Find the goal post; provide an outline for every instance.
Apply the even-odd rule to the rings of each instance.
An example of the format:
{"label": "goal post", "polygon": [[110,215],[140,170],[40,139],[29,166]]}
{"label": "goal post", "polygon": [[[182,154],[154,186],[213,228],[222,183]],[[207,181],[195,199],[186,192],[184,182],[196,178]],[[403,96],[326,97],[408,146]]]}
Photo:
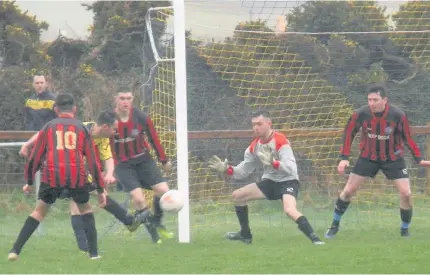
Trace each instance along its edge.
{"label": "goal post", "polygon": [[178,218],[178,234],[179,242],[186,243],[190,243],[190,220],[189,197],[188,148],[187,96],[186,65],[185,27],[185,13],[184,0],[173,0],[174,20],[174,32],[175,86],[176,120],[177,176],[177,186],[184,199],[184,207],[179,211]]}
{"label": "goal post", "polygon": [[[177,182],[177,188],[184,200],[184,205],[178,214],[178,242],[183,243],[189,243],[191,238],[190,227],[189,182],[188,135],[186,61],[185,11],[184,0],[175,0],[170,7],[153,7],[148,10],[145,19],[145,23],[148,33],[149,44],[152,52],[152,58],[155,62],[150,71],[145,82],[142,86],[143,100],[142,108],[149,110],[166,150],[168,156],[175,161],[176,165],[176,178],[171,180]],[[165,24],[169,31],[165,31],[163,35],[156,41],[152,24],[154,20],[159,23]],[[154,90],[150,87],[155,82]],[[151,101],[146,102],[149,97]],[[175,173],[171,173],[173,178]]]}

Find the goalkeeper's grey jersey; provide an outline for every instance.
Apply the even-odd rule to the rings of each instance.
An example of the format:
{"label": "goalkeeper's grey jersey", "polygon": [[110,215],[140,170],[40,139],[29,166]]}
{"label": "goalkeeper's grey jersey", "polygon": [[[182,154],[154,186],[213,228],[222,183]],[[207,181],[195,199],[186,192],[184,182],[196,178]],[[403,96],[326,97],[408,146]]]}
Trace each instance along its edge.
{"label": "goalkeeper's grey jersey", "polygon": [[296,161],[292,149],[288,140],[282,133],[274,132],[271,139],[266,143],[262,143],[259,138],[255,139],[246,150],[244,154],[244,160],[236,166],[232,166],[233,170],[232,178],[239,179],[245,178],[248,176],[258,167],[263,166],[257,155],[262,145],[266,146],[268,145],[277,152],[277,158],[281,162],[277,170],[273,166],[264,168],[262,179],[269,179],[278,182],[293,180],[299,180]]}

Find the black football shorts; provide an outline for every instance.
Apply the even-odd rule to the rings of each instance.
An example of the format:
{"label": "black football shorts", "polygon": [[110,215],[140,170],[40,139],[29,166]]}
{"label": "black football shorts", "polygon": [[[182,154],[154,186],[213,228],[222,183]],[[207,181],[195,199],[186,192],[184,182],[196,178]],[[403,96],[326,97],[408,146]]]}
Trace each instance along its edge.
{"label": "black football shorts", "polygon": [[262,179],[261,181],[257,183],[258,187],[268,200],[281,200],[284,194],[288,194],[293,196],[297,198],[299,190],[299,181],[297,180],[292,180],[280,182],[276,182],[269,179]]}
{"label": "black football shorts", "polygon": [[118,163],[115,168],[115,174],[116,178],[119,182],[123,188],[124,192],[130,192],[137,188],[143,188],[148,190],[152,190],[152,186],[167,181],[162,176],[161,172],[156,163],[150,156],[143,158],[138,162],[128,162]]}
{"label": "black football shorts", "polygon": [[52,188],[49,184],[41,183],[39,189],[38,198],[47,204],[53,204],[58,199],[70,198],[74,201],[79,204],[84,204],[88,202],[90,197],[89,193],[87,189],[76,189],[60,187]]}
{"label": "black football shorts", "polygon": [[409,178],[408,172],[406,166],[404,159],[400,159],[393,161],[374,161],[366,159],[359,158],[352,170],[352,174],[353,173],[360,176],[374,178],[380,170],[382,171],[388,180],[394,180],[404,178]]}

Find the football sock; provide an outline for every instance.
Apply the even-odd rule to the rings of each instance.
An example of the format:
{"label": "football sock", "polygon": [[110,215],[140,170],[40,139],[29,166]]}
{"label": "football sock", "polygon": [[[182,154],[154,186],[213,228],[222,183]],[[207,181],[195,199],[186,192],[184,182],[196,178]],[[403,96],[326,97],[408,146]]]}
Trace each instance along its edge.
{"label": "football sock", "polygon": [[241,235],[244,237],[250,237],[251,235],[250,227],[249,226],[248,207],[247,205],[243,206],[235,206],[236,214],[238,218],[241,228]]}
{"label": "football sock", "polygon": [[88,251],[88,248],[87,239],[84,227],[83,220],[81,215],[72,215],[71,218],[71,222],[78,246],[79,249],[83,251]]}
{"label": "football sock", "polygon": [[13,250],[16,254],[20,253],[22,248],[37,228],[40,222],[33,218],[34,217],[29,216],[26,220],[20,232],[16,241],[13,246]]}
{"label": "football sock", "polygon": [[123,191],[124,191],[123,185],[119,182],[117,182],[116,187],[116,191],[120,192]]}
{"label": "football sock", "polygon": [[93,213],[88,213],[81,216],[82,218],[87,240],[88,240],[88,251],[90,255],[90,256],[94,256],[98,255],[97,233],[97,232]]}
{"label": "football sock", "polygon": [[129,215],[127,215],[127,211],[122,207],[113,199],[109,196],[107,196],[106,201],[106,205],[104,209],[113,215],[120,221],[125,225],[131,225],[133,222],[133,216]]}
{"label": "football sock", "polygon": [[151,212],[146,208],[145,208],[141,210],[136,210],[134,214],[134,216],[139,218],[143,224],[147,225],[152,224],[153,224],[153,216]]}
{"label": "football sock", "polygon": [[160,197],[156,196],[154,196],[153,199],[153,208],[154,212],[153,219],[155,224],[161,224],[161,220],[163,216],[163,210],[161,209],[160,202]]}
{"label": "football sock", "polygon": [[313,239],[318,238],[309,222],[305,216],[301,216],[295,221],[298,225],[299,230],[303,232],[310,240],[315,240]]}
{"label": "football sock", "polygon": [[336,202],[335,209],[334,208],[333,223],[335,225],[339,225],[342,215],[344,214],[348,207],[350,203],[351,202],[345,201],[343,200],[339,197]]}
{"label": "football sock", "polygon": [[401,228],[405,229],[409,228],[409,225],[411,221],[412,217],[412,208],[408,209],[404,209],[400,208],[400,213],[402,224],[401,223]]}
{"label": "football sock", "polygon": [[159,240],[159,235],[153,222],[153,216],[151,212],[146,208],[141,210],[136,210],[135,214],[134,214],[137,220],[144,224],[153,242],[158,242]]}

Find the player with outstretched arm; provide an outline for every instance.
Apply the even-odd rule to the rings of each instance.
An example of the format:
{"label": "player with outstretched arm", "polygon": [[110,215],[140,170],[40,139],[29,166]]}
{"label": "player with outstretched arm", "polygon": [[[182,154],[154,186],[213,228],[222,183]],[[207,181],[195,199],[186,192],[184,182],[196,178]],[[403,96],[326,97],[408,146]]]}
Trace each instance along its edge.
{"label": "player with outstretched arm", "polygon": [[412,217],[412,203],[409,177],[404,158],[405,144],[411,152],[417,164],[424,167],[430,167],[430,162],[422,159],[419,148],[411,136],[409,123],[406,115],[402,110],[388,102],[387,92],[384,84],[373,84],[367,91],[368,104],[356,109],[345,126],[343,141],[340,153],[340,161],[338,165],[338,173],[344,176],[345,168],[350,165],[348,159],[350,155],[352,142],[355,136],[361,129],[360,142],[360,154],[358,160],[349,176],[348,180],[335,205],[333,221],[325,235],[326,239],[334,237],[338,231],[341,218],[349,206],[352,197],[366,178],[374,178],[380,169],[387,179],[393,181],[398,190],[400,198],[400,211],[401,225],[400,232],[401,236],[409,236],[409,227]]}
{"label": "player with outstretched arm", "polygon": [[84,162],[84,157],[97,184],[97,188],[99,203],[102,208],[106,203],[106,194],[100,164],[98,160],[95,145],[86,127],[73,116],[76,112],[75,100],[71,94],[61,94],[56,97],[55,108],[58,117],[47,123],[39,132],[32,152],[25,166],[25,176],[27,183],[23,188],[24,193],[30,191],[36,171],[42,167],[42,175],[37,204],[34,210],[26,220],[7,258],[12,261],[17,259],[23,247],[41,222],[47,214],[50,207],[64,190],[68,190],[71,198],[75,201],[81,214],[89,247],[88,251],[91,259],[99,259],[97,243],[97,234],[93,212],[89,200],[90,195],[87,189],[87,172]]}
{"label": "player with outstretched arm", "polygon": [[264,168],[264,173],[260,182],[256,183],[252,183],[236,190],[232,194],[236,212],[241,228],[240,232],[227,232],[227,238],[231,240],[238,240],[248,244],[252,242],[252,235],[249,223],[247,202],[260,199],[277,200],[282,200],[283,204],[283,209],[290,218],[297,223],[299,229],[311,240],[313,244],[319,245],[324,244],[316,234],[306,217],[296,209],[296,200],[299,190],[299,180],[296,162],[290,142],[283,134],[272,129],[272,123],[268,112],[264,111],[259,111],[252,115],[253,130],[257,138],[255,138],[245,152],[243,161],[238,166],[229,166],[227,158],[223,161],[217,156],[213,156],[209,161],[209,167],[223,175],[238,179],[246,178],[261,164]]}

